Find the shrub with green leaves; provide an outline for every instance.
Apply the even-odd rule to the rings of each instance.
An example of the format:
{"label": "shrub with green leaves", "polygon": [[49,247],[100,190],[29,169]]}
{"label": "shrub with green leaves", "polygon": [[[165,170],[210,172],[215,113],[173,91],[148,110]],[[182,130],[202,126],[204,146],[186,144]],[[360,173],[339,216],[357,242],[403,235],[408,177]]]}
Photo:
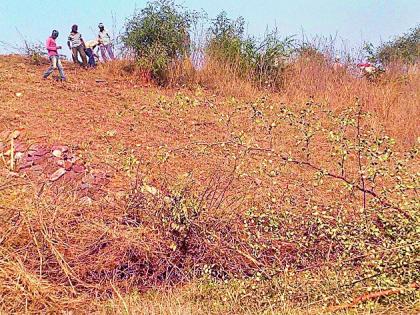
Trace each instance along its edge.
{"label": "shrub with green leaves", "polygon": [[180,6],[175,4],[173,0],[159,0],[157,1],[149,2],[145,8],[136,13],[127,21],[123,38],[123,42],[126,48],[130,50],[134,53],[139,64],[144,68],[150,70],[154,78],[160,83],[164,83],[167,76],[168,67],[175,60],[184,58],[188,54],[190,43],[189,31],[192,24],[197,18],[196,12],[188,11]]}
{"label": "shrub with green leaves", "polygon": [[252,53],[255,49],[255,41],[250,38],[245,38],[244,33],[244,26],[245,22],[242,16],[235,20],[228,18],[226,12],[222,11],[213,21],[209,29],[210,39],[208,44],[207,51],[212,57],[231,65],[236,65],[241,69],[246,70],[243,72],[248,72],[252,65],[253,61]]}
{"label": "shrub with green leaves", "polygon": [[285,65],[285,61],[292,53],[294,49],[294,41],[292,37],[287,37],[281,40],[277,29],[267,33],[261,41],[245,34],[245,20],[241,17],[234,20],[229,18],[225,12],[221,12],[212,22],[209,28],[209,34],[210,38],[207,47],[207,55],[234,70],[239,77],[252,80],[260,85],[268,86],[272,86],[278,83],[278,74]]}
{"label": "shrub with green leaves", "polygon": [[[342,184],[344,188],[342,193],[350,192],[350,197],[346,197],[348,204],[341,205],[350,213],[355,212],[350,218],[340,215],[332,216],[326,203],[321,206],[316,205],[316,209],[304,224],[310,231],[310,239],[295,239],[309,249],[315,248],[327,240],[330,244],[340,268],[352,270],[355,278],[350,279],[346,287],[356,288],[362,284],[372,291],[387,289],[402,288],[400,296],[415,299],[415,290],[420,276],[418,255],[419,245],[418,234],[420,230],[418,188],[419,188],[418,159],[419,148],[417,144],[405,152],[397,152],[395,140],[370,126],[369,120],[370,114],[364,111],[359,101],[345,110],[337,113],[326,109],[323,105],[309,101],[306,108],[299,112],[284,106],[280,120],[292,126],[297,132],[296,151],[283,158],[289,162],[314,171],[314,186],[320,187],[331,181]],[[323,151],[329,156],[329,162],[324,164],[319,161],[320,153],[312,154],[316,148],[314,138],[324,143]]]}
{"label": "shrub with green leaves", "polygon": [[414,63],[418,61],[420,57],[420,24],[405,34],[402,35],[388,42],[381,45],[378,49],[376,54],[376,58],[383,63],[386,64],[394,60],[401,60],[410,63]]}

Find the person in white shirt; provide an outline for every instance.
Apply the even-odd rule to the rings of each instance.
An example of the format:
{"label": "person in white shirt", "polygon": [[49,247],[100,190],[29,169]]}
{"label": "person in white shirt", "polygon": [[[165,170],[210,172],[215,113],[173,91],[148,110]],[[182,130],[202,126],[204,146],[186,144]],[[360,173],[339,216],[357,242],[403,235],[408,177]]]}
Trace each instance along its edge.
{"label": "person in white shirt", "polygon": [[[86,68],[87,66],[87,58],[85,52],[84,42],[82,36],[78,31],[78,26],[73,24],[72,29],[70,35],[69,35],[67,44],[72,53],[73,63],[77,63]],[[78,54],[80,54],[82,60],[81,64],[78,58]]]}
{"label": "person in white shirt", "polygon": [[108,60],[108,56],[111,60],[115,60],[112,47],[111,38],[109,34],[106,30],[102,22],[98,26],[99,30],[98,39],[99,43],[99,47],[101,52],[102,59],[106,62]]}

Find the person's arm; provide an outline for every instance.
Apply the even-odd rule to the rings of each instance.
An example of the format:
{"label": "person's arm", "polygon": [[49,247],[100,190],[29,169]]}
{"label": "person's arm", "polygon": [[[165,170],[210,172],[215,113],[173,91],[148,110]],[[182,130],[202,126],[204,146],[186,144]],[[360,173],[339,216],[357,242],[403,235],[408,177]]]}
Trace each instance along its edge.
{"label": "person's arm", "polygon": [[70,39],[67,41],[68,48],[71,50]]}

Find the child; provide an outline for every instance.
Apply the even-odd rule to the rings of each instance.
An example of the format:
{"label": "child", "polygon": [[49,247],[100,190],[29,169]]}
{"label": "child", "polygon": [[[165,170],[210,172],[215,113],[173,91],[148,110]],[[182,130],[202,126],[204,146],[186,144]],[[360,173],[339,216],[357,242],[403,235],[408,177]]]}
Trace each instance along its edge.
{"label": "child", "polygon": [[58,69],[60,76],[60,80],[62,81],[66,81],[66,79],[62,65],[60,59],[59,60],[58,50],[63,48],[61,46],[57,46],[56,41],[55,41],[58,37],[59,33],[57,30],[53,30],[51,36],[47,39],[46,43],[46,47],[51,64],[50,66],[44,74],[42,78],[47,79],[50,74],[55,70],[53,69]]}

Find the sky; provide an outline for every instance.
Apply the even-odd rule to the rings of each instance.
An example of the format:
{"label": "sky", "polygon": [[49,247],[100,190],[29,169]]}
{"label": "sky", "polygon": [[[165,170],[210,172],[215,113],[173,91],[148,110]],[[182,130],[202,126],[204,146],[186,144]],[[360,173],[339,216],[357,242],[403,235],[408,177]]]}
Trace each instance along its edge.
{"label": "sky", "polygon": [[[303,34],[310,39],[316,35],[337,37],[340,45],[346,49],[359,48],[364,41],[378,44],[404,32],[420,23],[420,0],[257,0],[213,0],[209,1],[199,0],[184,0],[175,2],[190,9],[206,11],[210,17],[214,17],[222,10],[226,11],[231,18],[242,16],[246,19],[246,30],[250,35],[261,36],[268,28],[277,27],[282,36],[295,35],[301,39]],[[60,31],[58,43],[64,46],[72,24],[78,24],[80,32],[87,41],[96,37],[98,23],[103,22],[110,31],[121,32],[127,17],[132,15],[136,8],[141,9],[147,1],[143,0],[73,0],[69,1],[55,0],[0,0],[0,54],[13,52],[13,46],[22,46],[24,38],[30,42],[44,42],[54,28]],[[67,56],[70,52],[63,51]]]}

